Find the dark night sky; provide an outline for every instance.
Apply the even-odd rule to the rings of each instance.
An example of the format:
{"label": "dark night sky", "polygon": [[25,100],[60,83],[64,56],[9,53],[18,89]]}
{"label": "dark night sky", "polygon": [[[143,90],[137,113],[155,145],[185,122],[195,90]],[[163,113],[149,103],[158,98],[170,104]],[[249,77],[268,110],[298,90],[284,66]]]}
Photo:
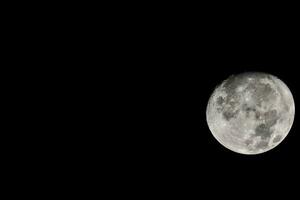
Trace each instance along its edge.
{"label": "dark night sky", "polygon": [[[9,133],[2,132],[23,144],[15,150],[14,145],[4,148],[3,155],[10,151],[16,151],[25,161],[9,155],[15,168],[13,172],[3,171],[3,175],[27,174],[11,181],[22,186],[30,186],[33,193],[38,190],[28,182],[33,181],[52,192],[58,190],[77,195],[83,185],[88,187],[87,195],[94,189],[97,195],[120,195],[127,198],[141,193],[138,199],[143,199],[151,194],[157,199],[170,199],[170,194],[180,199],[216,199],[214,194],[222,194],[221,199],[252,196],[260,200],[260,192],[276,195],[280,193],[290,194],[284,190],[295,180],[299,182],[300,168],[300,134],[298,130],[299,69],[300,61],[299,6],[288,5],[284,13],[281,1],[278,8],[273,8],[275,1],[265,6],[246,1],[244,6],[237,3],[207,1],[181,2],[143,2],[112,2],[113,6],[92,5],[73,10],[71,2],[62,12],[65,17],[61,17],[54,8],[46,18],[22,8],[26,14],[16,15],[16,22],[8,22],[15,16],[14,12],[2,15],[11,26],[2,30],[13,38],[3,37],[3,41],[8,43],[9,48],[4,47],[3,51],[9,54],[8,65],[3,60],[3,68],[11,69],[13,76],[2,88],[11,90],[13,106],[3,104],[5,108],[12,109],[11,114],[22,120],[7,117],[13,124]],[[274,149],[260,155],[242,155],[226,149],[211,134],[206,121],[206,109],[209,98],[216,86],[231,75],[248,71],[257,71],[269,73],[278,77],[291,89],[295,102],[295,119],[289,135]],[[34,9],[42,12],[50,6],[37,5]],[[17,85],[17,90],[8,88],[9,84]],[[15,82],[15,73],[23,78]],[[32,179],[31,174],[36,174],[39,179]],[[195,194],[196,198],[188,198],[188,194]],[[22,130],[13,132],[16,126]],[[12,187],[17,195],[21,192]],[[183,198],[177,196],[182,190]],[[25,17],[30,14],[34,20]],[[52,185],[44,185],[45,180]],[[66,190],[71,185],[72,190]]]}

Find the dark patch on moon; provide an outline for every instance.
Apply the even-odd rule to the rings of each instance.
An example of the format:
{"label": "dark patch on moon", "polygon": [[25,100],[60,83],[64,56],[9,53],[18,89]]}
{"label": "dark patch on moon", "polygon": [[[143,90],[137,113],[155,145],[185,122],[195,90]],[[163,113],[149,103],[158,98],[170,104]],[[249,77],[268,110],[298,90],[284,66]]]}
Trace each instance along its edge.
{"label": "dark patch on moon", "polygon": [[256,109],[254,107],[247,104],[243,104],[242,107],[242,109],[246,114],[247,119],[249,117],[251,112],[256,113]]}
{"label": "dark patch on moon", "polygon": [[239,110],[235,111],[229,110],[225,110],[223,113],[223,117],[228,121],[231,119],[236,117],[239,112]]}
{"label": "dark patch on moon", "polygon": [[259,120],[261,118],[261,114],[258,110],[257,112],[256,110],[255,115],[256,120]]}
{"label": "dark patch on moon", "polygon": [[228,78],[225,82],[223,86],[224,87],[226,91],[229,95],[233,93],[231,92],[235,92],[235,89],[240,86],[244,84],[245,82],[244,77],[243,75],[239,75],[237,76],[232,76]]}
{"label": "dark patch on moon", "polygon": [[223,97],[221,96],[219,96],[216,101],[218,105],[222,105],[224,102],[225,101]]}
{"label": "dark patch on moon", "polygon": [[273,140],[273,143],[275,143],[279,142],[282,138],[282,136],[281,135],[277,135]]}
{"label": "dark patch on moon", "polygon": [[250,83],[245,90],[250,92],[252,95],[253,100],[256,102],[257,106],[259,106],[260,107],[262,102],[267,102],[271,100],[272,100],[277,97],[275,90],[272,88],[270,84],[268,84],[257,82],[252,82],[254,83]]}
{"label": "dark patch on moon", "polygon": [[266,141],[260,141],[256,146],[256,148],[260,149],[264,149],[268,147],[268,142]]}
{"label": "dark patch on moon", "polygon": [[239,98],[236,94],[232,93],[230,93],[230,94],[226,92],[227,96],[225,97],[220,96],[216,98],[215,102],[217,106],[217,108],[216,108],[219,113],[223,115],[224,119],[228,121],[231,119],[236,117],[239,112],[240,111],[235,108],[239,105]]}
{"label": "dark patch on moon", "polygon": [[250,106],[249,108],[248,105],[245,109],[246,112],[252,112],[250,111],[254,112],[257,110],[255,108]]}
{"label": "dark patch on moon", "polygon": [[245,142],[246,145],[248,146],[252,144],[253,144],[253,140],[249,139],[248,138]]}
{"label": "dark patch on moon", "polygon": [[276,110],[270,110],[263,114],[264,120],[265,118],[265,123],[263,123],[257,126],[255,129],[256,136],[261,136],[262,139],[265,139],[270,138],[270,137],[273,132],[271,129],[271,127],[275,125],[278,119],[277,112]]}
{"label": "dark patch on moon", "polygon": [[270,130],[270,126],[268,126],[265,124],[262,124],[258,125],[255,129],[255,135],[257,136],[261,136],[262,139],[265,139],[270,138],[270,137],[273,132],[273,131]]}
{"label": "dark patch on moon", "polygon": [[240,110],[235,109],[240,105],[240,97],[236,93],[235,88],[240,86],[245,81],[238,76],[232,76],[224,82],[223,87],[224,92],[227,94],[225,98],[221,97],[217,98],[217,100],[216,100],[218,105],[223,107],[222,114],[225,120],[229,121],[231,119],[236,117]]}
{"label": "dark patch on moon", "polygon": [[271,110],[265,113],[264,115],[266,122],[267,126],[271,126],[270,127],[276,124],[277,120],[278,120],[277,111],[273,109],[274,110]]}
{"label": "dark patch on moon", "polygon": [[236,88],[240,86],[248,83],[249,82],[247,78],[252,78],[254,81],[256,85],[260,79],[264,78],[268,78],[268,75],[264,73],[256,72],[246,72],[248,73],[244,73],[237,75],[233,75],[226,80],[223,86],[226,90],[229,93],[233,91],[235,91]]}
{"label": "dark patch on moon", "polygon": [[275,92],[270,85],[271,84],[256,83],[255,85],[254,98],[255,98],[257,102],[261,103],[261,101],[268,101],[272,99],[272,98],[276,98]]}

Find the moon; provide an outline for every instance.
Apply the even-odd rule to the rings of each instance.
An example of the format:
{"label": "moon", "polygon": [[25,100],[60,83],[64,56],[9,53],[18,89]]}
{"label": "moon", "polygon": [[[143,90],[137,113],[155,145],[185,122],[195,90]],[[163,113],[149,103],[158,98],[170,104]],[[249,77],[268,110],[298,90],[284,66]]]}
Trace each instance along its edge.
{"label": "moon", "polygon": [[295,112],[295,106],[293,96],[287,85],[278,78],[270,74],[259,72],[248,72],[231,76],[216,87],[209,100],[206,111],[206,117],[209,129],[216,140],[226,148],[235,152],[248,155],[258,154],[266,152],[272,149],[281,143],[288,134],[293,124]]}

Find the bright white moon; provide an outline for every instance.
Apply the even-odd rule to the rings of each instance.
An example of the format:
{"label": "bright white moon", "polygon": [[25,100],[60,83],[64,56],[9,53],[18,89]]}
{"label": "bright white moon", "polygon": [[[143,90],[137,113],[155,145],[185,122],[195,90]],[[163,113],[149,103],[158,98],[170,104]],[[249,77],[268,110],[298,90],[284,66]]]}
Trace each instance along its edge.
{"label": "bright white moon", "polygon": [[210,130],[215,138],[225,147],[235,152],[243,154],[259,154],[270,150],[280,144],[290,131],[294,120],[295,110],[294,100],[291,92],[287,86],[281,80],[274,76],[269,74],[257,72],[250,72],[231,76],[215,89],[209,100],[206,112],[207,122]]}

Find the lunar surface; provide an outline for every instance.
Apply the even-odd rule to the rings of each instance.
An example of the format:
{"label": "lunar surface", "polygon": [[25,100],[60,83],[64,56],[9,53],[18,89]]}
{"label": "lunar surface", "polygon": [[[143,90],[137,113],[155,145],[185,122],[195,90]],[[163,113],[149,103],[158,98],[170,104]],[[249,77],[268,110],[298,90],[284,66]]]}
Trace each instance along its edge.
{"label": "lunar surface", "polygon": [[269,74],[257,72],[251,72],[231,76],[215,89],[209,100],[206,112],[207,122],[210,130],[217,141],[227,148],[235,152],[243,154],[259,154],[271,150],[283,141],[288,134],[292,126],[294,120],[295,110],[294,100],[291,92],[287,86],[281,80],[274,76]]}

